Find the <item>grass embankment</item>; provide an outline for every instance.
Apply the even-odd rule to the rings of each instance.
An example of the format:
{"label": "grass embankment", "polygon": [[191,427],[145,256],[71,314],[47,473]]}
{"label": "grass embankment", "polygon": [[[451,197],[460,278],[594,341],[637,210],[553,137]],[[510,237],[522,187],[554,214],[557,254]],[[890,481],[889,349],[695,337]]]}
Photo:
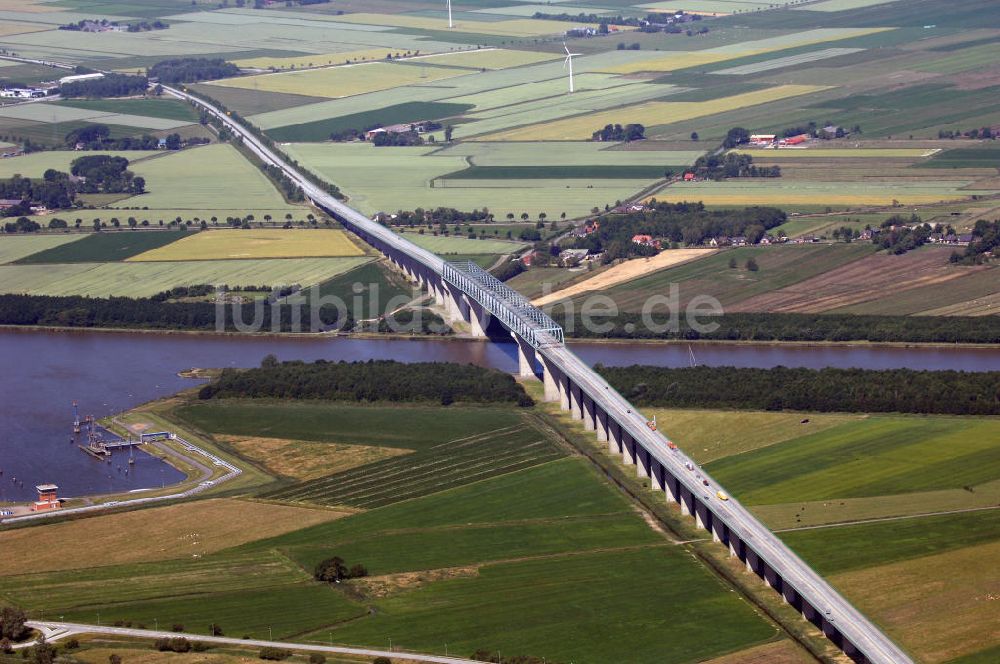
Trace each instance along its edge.
{"label": "grass embankment", "polygon": [[864,416],[788,413],[659,410],[659,424],[682,448],[707,461],[706,469],[772,527],[791,528],[780,535],[796,551],[921,661],[988,661],[996,646],[997,614],[993,607],[998,579],[992,562],[1000,544],[1000,463],[995,452],[1000,434],[1000,420],[993,418],[888,415]]}
{"label": "grass embankment", "polygon": [[[685,554],[648,525],[583,460],[562,458],[432,493],[330,521],[340,513],[228,500],[166,508],[191,517],[159,537],[145,537],[140,548],[121,542],[118,564],[93,566],[94,556],[58,556],[59,570],[0,576],[0,594],[34,611],[57,612],[68,620],[114,622],[183,624],[190,633],[203,633],[216,621],[228,635],[285,638],[380,646],[389,632],[395,646],[429,651],[468,654],[479,648],[537,655],[556,661],[605,662],[623,655],[635,662],[687,662],[693,657],[705,659],[761,644],[774,637],[774,629]],[[546,424],[513,407],[438,407],[393,405],[214,403],[179,408],[185,417],[222,437],[249,432],[295,436],[318,446],[349,440],[358,445],[414,449],[397,461],[418,461],[446,441],[461,438],[488,463],[494,463],[487,439],[499,429],[529,433],[556,457],[563,444]],[[368,566],[371,576],[329,587],[310,580],[315,563],[334,555]],[[219,550],[201,539],[210,521],[185,508],[226,505],[214,518],[224,520],[217,539],[226,539],[225,528],[244,528],[236,546]],[[72,550],[88,534],[91,518],[53,536],[52,551]],[[302,528],[275,526],[282,518],[253,510],[288,510],[327,522]],[[659,601],[685,610],[650,616],[648,606]],[[418,464],[395,469],[413,476]],[[157,529],[158,519],[146,519],[143,527]],[[626,640],[607,639],[608,629]],[[364,466],[378,472],[384,461]],[[258,530],[280,527],[277,536]],[[48,525],[30,529],[43,535]],[[120,528],[135,538],[135,528]]]}

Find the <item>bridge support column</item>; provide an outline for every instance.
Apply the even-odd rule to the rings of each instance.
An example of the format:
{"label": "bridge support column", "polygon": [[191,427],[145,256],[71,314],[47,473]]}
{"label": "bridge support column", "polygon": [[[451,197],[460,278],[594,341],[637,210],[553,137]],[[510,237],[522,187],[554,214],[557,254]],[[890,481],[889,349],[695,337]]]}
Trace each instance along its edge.
{"label": "bridge support column", "polygon": [[543,373],[544,399],[547,402],[555,402],[560,400],[560,393],[558,379],[555,373],[556,370],[552,363],[545,359],[544,356],[538,355],[541,361]]}
{"label": "bridge support column", "polygon": [[596,427],[598,440],[604,442],[609,440],[609,435],[608,431],[609,427],[607,412],[601,408],[597,408],[596,411],[597,426]]}
{"label": "bridge support column", "polygon": [[622,449],[623,465],[635,465],[636,461],[636,444],[631,435],[623,431],[622,434]]}
{"label": "bridge support column", "polygon": [[694,511],[694,499],[693,494],[682,485],[679,485],[680,501],[679,500],[682,515],[691,515]]}
{"label": "bridge support column", "polygon": [[650,464],[651,458],[649,452],[640,445],[636,444],[635,452],[636,460],[636,473],[639,478],[649,477],[650,473]]}
{"label": "bridge support column", "polygon": [[468,312],[466,320],[470,325],[472,337],[483,338],[487,336],[479,316],[479,312],[476,306],[467,295],[463,294],[463,310]]}
{"label": "bridge support column", "polygon": [[657,461],[653,460],[650,474],[653,481],[653,485],[657,490],[662,492],[665,491],[666,485],[665,478],[666,474],[666,470],[662,464]]}
{"label": "bridge support column", "polygon": [[529,343],[512,332],[511,334],[515,341],[518,347],[519,376],[523,378],[537,379],[535,370],[536,360],[536,351]]}
{"label": "bridge support column", "polygon": [[712,532],[714,541],[722,543],[727,543],[726,525],[714,514],[712,516]]}
{"label": "bridge support column", "polygon": [[559,392],[560,404],[561,410],[571,410],[571,399],[569,377],[563,374],[557,373],[555,376]]}
{"label": "bridge support column", "polygon": [[665,484],[667,499],[675,503],[681,504],[679,484],[678,479],[670,474],[671,473],[665,471],[664,484]]}
{"label": "bridge support column", "polygon": [[620,454],[623,448],[622,433],[619,423],[609,421],[608,428],[608,445],[609,453],[614,454]]}
{"label": "bridge support column", "polygon": [[582,393],[579,387],[571,383],[569,385],[569,390],[570,408],[573,419],[583,419]]}
{"label": "bridge support column", "polygon": [[596,428],[596,406],[595,402],[581,391],[581,396],[582,414],[585,430],[590,431],[594,431]]}

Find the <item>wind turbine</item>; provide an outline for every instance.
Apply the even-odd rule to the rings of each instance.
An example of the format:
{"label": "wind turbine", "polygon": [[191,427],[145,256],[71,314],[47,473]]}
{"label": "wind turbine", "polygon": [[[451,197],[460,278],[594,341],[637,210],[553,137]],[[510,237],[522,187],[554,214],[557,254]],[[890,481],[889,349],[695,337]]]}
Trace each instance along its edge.
{"label": "wind turbine", "polygon": [[453,22],[452,15],[452,7],[451,0],[447,0],[448,20],[448,28],[454,28]]}
{"label": "wind turbine", "polygon": [[570,93],[574,92],[573,71],[572,58],[582,54],[577,54],[569,52],[568,46],[564,43],[564,48],[567,54],[564,63],[564,70],[568,65],[569,81],[569,91]]}

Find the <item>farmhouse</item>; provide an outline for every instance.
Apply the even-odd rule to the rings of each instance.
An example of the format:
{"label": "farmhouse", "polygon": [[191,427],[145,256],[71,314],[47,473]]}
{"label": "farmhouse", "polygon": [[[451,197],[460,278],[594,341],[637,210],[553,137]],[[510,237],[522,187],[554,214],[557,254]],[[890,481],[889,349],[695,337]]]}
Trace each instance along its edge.
{"label": "farmhouse", "polygon": [[656,240],[647,234],[637,234],[632,237],[632,243],[644,246],[652,247],[658,249],[662,248],[660,240]]}
{"label": "farmhouse", "polygon": [[46,93],[44,90],[37,88],[5,88],[0,91],[0,97],[7,98],[37,98],[44,97]]}
{"label": "farmhouse", "polygon": [[776,135],[772,134],[751,134],[749,140],[749,144],[752,146],[771,146],[776,140]]}

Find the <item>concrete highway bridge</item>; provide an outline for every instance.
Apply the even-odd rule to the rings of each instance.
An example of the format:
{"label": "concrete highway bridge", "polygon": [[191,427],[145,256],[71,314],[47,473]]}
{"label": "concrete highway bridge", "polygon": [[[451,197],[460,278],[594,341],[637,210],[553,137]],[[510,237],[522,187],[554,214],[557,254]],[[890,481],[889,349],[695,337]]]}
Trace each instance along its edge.
{"label": "concrete highway bridge", "polygon": [[490,327],[509,333],[517,343],[521,376],[542,375],[545,400],[556,401],[589,429],[641,477],[648,477],[655,487],[729,551],[856,662],[879,664],[909,664],[912,659],[827,583],[733,497],[723,501],[718,493],[723,488],[661,434],[647,426],[647,420],[602,378],[564,346],[561,327],[521,295],[472,263],[450,263],[410,242],[333,197],[296,170],[247,129],[210,104],[183,91],[165,88],[168,92],[191,102],[224,122],[262,161],[279,167],[298,184],[315,205],[322,208],[380,252],[443,305],[452,317],[466,320],[475,335],[485,336]]}

